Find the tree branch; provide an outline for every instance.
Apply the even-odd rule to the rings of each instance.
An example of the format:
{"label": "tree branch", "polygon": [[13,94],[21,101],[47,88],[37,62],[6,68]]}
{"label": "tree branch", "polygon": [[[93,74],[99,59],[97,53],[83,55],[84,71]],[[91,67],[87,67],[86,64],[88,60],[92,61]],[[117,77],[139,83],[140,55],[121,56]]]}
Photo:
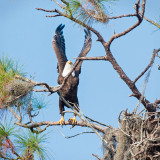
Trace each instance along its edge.
{"label": "tree branch", "polygon": [[150,62],[146,68],[145,68],[143,72],[142,70],[142,73],[132,82],[135,83],[136,83],[138,79],[142,77],[147,70],[153,65],[155,58],[156,54],[160,51],[160,47],[159,49],[153,51],[153,52]]}
{"label": "tree branch", "polygon": [[135,9],[136,11],[134,15],[136,16],[138,20],[134,25],[122,32],[117,34],[114,34],[107,43],[107,48],[110,48],[110,46],[114,39],[116,39],[122,36],[123,36],[131,31],[135,28],[140,25],[143,19],[144,12],[145,8],[145,0],[143,0],[142,5],[143,3],[142,8],[142,14],[140,17],[139,12],[139,0],[135,5]]}
{"label": "tree branch", "polygon": [[97,155],[93,154],[92,155],[99,160],[101,160]]}
{"label": "tree branch", "polygon": [[80,133],[70,136],[66,136],[64,137],[68,139],[71,138],[78,136],[82,134],[87,134],[94,133],[96,132],[80,132]]}
{"label": "tree branch", "polygon": [[19,123],[21,120],[21,118],[14,112],[10,106],[7,106],[7,107],[14,116],[17,120],[18,118]]}
{"label": "tree branch", "polygon": [[127,17],[132,17],[137,16],[135,12],[134,14],[129,14],[116,16],[112,17],[108,17],[108,19],[115,19]]}
{"label": "tree branch", "polygon": [[[29,125],[27,125],[17,122],[14,123],[22,127],[27,128],[33,128],[43,126],[45,125],[50,126],[60,126],[60,124],[56,121],[57,122],[51,121],[45,121],[37,123],[36,123]],[[93,127],[97,130],[103,133],[104,133],[106,128],[96,124],[91,123],[92,127]],[[81,121],[77,121],[77,124],[76,122],[75,126],[88,127],[88,126],[85,122]],[[68,125],[72,126],[73,125],[72,122],[68,121],[66,121],[65,120],[64,125]]]}
{"label": "tree branch", "polygon": [[[70,20],[75,22],[75,23],[79,24],[84,27],[88,29],[89,30],[90,30],[95,34],[97,35],[98,39],[97,41],[99,41],[103,44],[105,45],[106,42],[104,40],[100,33],[96,30],[90,26],[86,24],[85,23],[80,21],[80,20],[77,19],[72,16],[65,14],[64,14],[58,10],[56,9],[52,10],[48,10],[40,8],[37,8],[35,9],[47,12],[54,12],[58,13],[59,16],[62,16],[67,18],[70,19]],[[52,16],[46,16],[49,17],[54,17]]]}
{"label": "tree branch", "polygon": [[73,59],[86,60],[106,60],[104,61],[109,60],[107,58],[107,54],[106,56],[102,56],[98,57],[99,56],[95,57],[81,57],[73,58]]}
{"label": "tree branch", "polygon": [[160,29],[160,24],[158,24],[158,23],[151,20],[144,16],[144,19],[152,24]]}
{"label": "tree branch", "polygon": [[52,10],[48,10],[40,8],[36,8],[34,9],[40,10],[46,12],[57,12],[57,9]]}

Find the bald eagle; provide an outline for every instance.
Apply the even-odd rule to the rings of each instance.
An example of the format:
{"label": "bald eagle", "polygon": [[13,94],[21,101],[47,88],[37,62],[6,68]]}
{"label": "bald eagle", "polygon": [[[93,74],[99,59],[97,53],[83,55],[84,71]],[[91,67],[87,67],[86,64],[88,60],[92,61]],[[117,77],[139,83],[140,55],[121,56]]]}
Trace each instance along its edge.
{"label": "bald eagle", "polygon": [[[55,32],[55,34],[52,41],[52,45],[58,61],[58,63],[57,67],[59,75],[57,80],[59,85],[61,85],[66,75],[70,72],[73,67],[73,65],[71,61],[67,59],[65,51],[65,42],[63,34],[63,29],[65,25],[60,24],[57,28]],[[60,91],[61,91],[62,96],[69,102],[73,103],[78,106],[79,102],[78,101],[77,93],[79,81],[79,74],[81,73],[81,69],[82,61],[80,61],[73,72],[72,73],[67,80],[65,84]],[[89,51],[91,47],[92,40],[91,39],[91,34],[89,30],[84,30],[85,34],[85,39],[83,47],[78,57],[85,57]],[[58,122],[58,124],[62,125],[64,122],[64,110],[65,103],[59,97],[59,108],[61,116],[61,118]],[[72,124],[76,123],[76,116],[74,113],[74,117],[69,119],[72,121]]]}

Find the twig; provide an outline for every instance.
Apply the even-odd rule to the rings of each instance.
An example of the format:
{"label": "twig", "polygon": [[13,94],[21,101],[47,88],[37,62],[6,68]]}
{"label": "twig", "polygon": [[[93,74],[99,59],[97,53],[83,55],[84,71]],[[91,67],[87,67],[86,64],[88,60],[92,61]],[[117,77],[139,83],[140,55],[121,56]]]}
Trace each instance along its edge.
{"label": "twig", "polygon": [[[138,20],[134,25],[122,32],[117,34],[114,34],[110,39],[107,44],[108,48],[110,48],[110,46],[114,39],[116,39],[122,36],[123,36],[128,33],[132,30],[135,29],[139,24],[140,26],[141,21],[142,23],[143,18],[141,16],[143,16],[145,8],[145,5],[143,6],[142,11],[143,14],[140,16],[139,14],[139,6],[138,1],[135,5],[135,11],[136,9],[135,13],[135,17],[136,16]],[[145,0],[142,1],[144,2]]]}
{"label": "twig", "polygon": [[78,136],[82,134],[87,134],[85,133],[89,134],[87,133],[91,134],[89,133],[96,133],[94,132],[81,132],[72,136],[66,136],[64,137],[68,139],[71,138]]}
{"label": "twig", "polygon": [[107,60],[107,56],[103,56],[97,57],[99,56],[95,57],[83,57],[73,58],[73,59],[86,60]]}
{"label": "twig", "polygon": [[67,18],[73,21],[78,24],[79,24],[84,27],[88,29],[89,30],[90,30],[95,34],[97,35],[98,39],[97,41],[100,41],[104,46],[106,42],[104,40],[100,33],[96,30],[90,26],[86,24],[85,23],[80,21],[72,16],[65,14],[64,14],[56,9],[52,10],[48,10],[40,8],[37,8],[35,9],[47,12],[55,12],[59,14],[59,16],[62,16]]}
{"label": "twig", "polygon": [[65,8],[62,4],[59,3],[55,0],[54,0],[56,4],[58,4],[62,9],[66,9]]}
{"label": "twig", "polygon": [[57,10],[56,9],[52,10],[48,10],[40,8],[36,8],[34,9],[40,10],[46,12],[57,12]]}
{"label": "twig", "polygon": [[160,24],[158,24],[158,23],[151,20],[144,16],[144,19],[152,24],[157,27],[160,28]]}
{"label": "twig", "polygon": [[7,106],[7,107],[14,116],[17,120],[18,118],[19,123],[21,120],[21,118],[12,110],[10,106]]}
{"label": "twig", "polygon": [[118,123],[118,127],[121,131],[121,132],[125,134],[126,136],[130,137],[132,136],[126,133],[126,132],[121,129],[119,122]]}
{"label": "twig", "polygon": [[98,158],[98,156],[94,154],[91,154],[99,160],[100,160],[102,159]]}
{"label": "twig", "polygon": [[51,18],[60,16],[62,15],[46,15],[46,17],[50,17]]}
{"label": "twig", "polygon": [[146,71],[151,67],[152,67],[152,66],[154,62],[156,53],[158,53],[159,48],[158,50],[154,50],[149,64],[148,65],[144,70],[145,71],[141,71],[143,72],[132,82],[135,83],[136,83],[139,78],[143,76]]}
{"label": "twig", "polygon": [[128,14],[116,16],[112,17],[108,17],[108,19],[115,19],[127,17],[132,17],[137,16],[135,12],[134,14]]}
{"label": "twig", "polygon": [[31,83],[35,86],[45,87],[46,89],[39,90],[33,89],[34,91],[41,92],[49,92],[53,93],[58,91],[60,87],[60,85],[53,87],[54,86],[50,86],[46,83],[42,82],[37,82],[32,80],[28,78],[17,75],[16,74],[15,78],[18,79],[22,80],[26,82],[30,82]]}
{"label": "twig", "polygon": [[102,123],[92,119],[87,116],[84,117],[91,121],[99,124],[107,127],[113,129],[113,127],[112,126],[108,126],[108,125]]}
{"label": "twig", "polygon": [[20,118],[19,122],[21,123],[22,119],[22,116],[20,110],[20,106],[17,106],[17,109],[19,113],[19,118]]}

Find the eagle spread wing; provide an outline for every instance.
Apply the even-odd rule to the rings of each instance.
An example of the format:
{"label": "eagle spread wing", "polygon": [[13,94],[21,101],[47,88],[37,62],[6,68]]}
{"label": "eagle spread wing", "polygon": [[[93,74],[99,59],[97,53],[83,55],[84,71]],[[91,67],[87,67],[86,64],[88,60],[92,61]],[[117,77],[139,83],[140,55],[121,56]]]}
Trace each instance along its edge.
{"label": "eagle spread wing", "polygon": [[68,61],[65,53],[65,42],[63,34],[63,31],[62,31],[65,26],[65,25],[60,24],[57,28],[55,32],[55,34],[52,41],[52,45],[54,50],[56,54],[56,56],[58,60],[58,70],[59,74],[62,74],[64,67],[67,61]]}
{"label": "eagle spread wing", "polygon": [[[81,51],[81,52],[78,57],[85,57],[90,50],[91,48],[92,41],[91,36],[91,32],[88,30],[84,30],[85,34],[85,39],[83,47]],[[75,70],[77,72],[75,73],[79,75],[81,72],[81,66],[83,61],[80,61]]]}

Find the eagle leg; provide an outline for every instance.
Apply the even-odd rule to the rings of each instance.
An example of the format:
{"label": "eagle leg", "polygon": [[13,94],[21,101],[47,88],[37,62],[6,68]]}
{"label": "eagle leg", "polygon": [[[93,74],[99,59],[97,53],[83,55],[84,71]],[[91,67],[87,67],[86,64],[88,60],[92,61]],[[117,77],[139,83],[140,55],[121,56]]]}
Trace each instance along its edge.
{"label": "eagle leg", "polygon": [[60,124],[62,126],[64,124],[65,120],[64,121],[64,116],[62,114],[60,121],[59,119],[58,124]]}
{"label": "eagle leg", "polygon": [[76,124],[77,122],[76,118],[76,114],[74,114],[74,117],[69,119],[70,122],[71,120],[72,125]]}

